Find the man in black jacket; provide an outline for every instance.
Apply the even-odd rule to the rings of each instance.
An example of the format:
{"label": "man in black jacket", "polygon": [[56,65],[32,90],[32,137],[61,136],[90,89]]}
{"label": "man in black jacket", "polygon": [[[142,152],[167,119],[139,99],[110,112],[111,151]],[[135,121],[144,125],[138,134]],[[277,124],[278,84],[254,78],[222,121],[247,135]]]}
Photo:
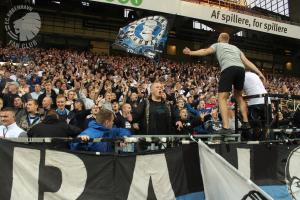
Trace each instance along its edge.
{"label": "man in black jacket", "polygon": [[[41,137],[56,138],[60,138],[75,137],[80,134],[81,131],[82,130],[74,126],[68,124],[64,121],[60,120],[58,115],[55,110],[49,110],[47,113],[46,117],[44,118],[42,122],[32,127],[27,133],[28,137]],[[69,146],[67,142],[61,141],[56,141],[58,142],[53,142],[52,141],[51,146],[57,148],[68,148]]]}
{"label": "man in black jacket", "polygon": [[[175,122],[173,122],[172,117],[172,112],[171,105],[163,100],[162,95],[163,97],[163,85],[159,82],[154,82],[151,86],[151,94],[149,99],[144,99],[146,100],[140,103],[135,113],[133,113],[133,121],[139,125],[135,124],[134,125],[135,128],[139,128],[141,134],[154,135],[167,135],[174,134],[174,126]],[[182,124],[179,120],[176,124],[178,128],[182,128]]]}
{"label": "man in black jacket", "polygon": [[57,95],[55,91],[52,89],[52,85],[51,81],[46,81],[44,85],[44,89],[45,89],[44,93],[39,96],[38,99],[39,106],[42,107],[42,103],[44,98],[46,97],[50,97],[52,100],[52,104],[54,104],[50,107],[56,107],[56,103],[55,105]]}

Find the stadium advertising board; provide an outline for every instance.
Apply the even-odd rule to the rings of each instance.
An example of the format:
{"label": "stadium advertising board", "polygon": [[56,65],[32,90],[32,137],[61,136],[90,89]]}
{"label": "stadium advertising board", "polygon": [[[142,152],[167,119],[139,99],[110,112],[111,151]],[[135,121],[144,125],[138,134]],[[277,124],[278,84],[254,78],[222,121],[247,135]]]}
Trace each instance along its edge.
{"label": "stadium advertising board", "polygon": [[266,19],[260,18],[261,17],[252,16],[244,14],[223,9],[219,9],[213,6],[209,6],[199,5],[187,2],[182,1],[180,8],[179,15],[186,16],[203,20],[224,24],[243,28],[277,35],[299,39],[300,26],[297,26]]}
{"label": "stadium advertising board", "polygon": [[100,2],[121,5],[128,7],[134,7],[142,9],[157,11],[167,13],[180,15],[202,20],[224,24],[237,27],[258,31],[292,38],[300,39],[300,35],[298,34],[300,31],[300,26],[293,25],[263,18],[230,11],[225,9],[219,9],[218,7],[201,4],[192,3],[184,1],[178,0],[163,0],[165,1],[157,0],[94,0]]}

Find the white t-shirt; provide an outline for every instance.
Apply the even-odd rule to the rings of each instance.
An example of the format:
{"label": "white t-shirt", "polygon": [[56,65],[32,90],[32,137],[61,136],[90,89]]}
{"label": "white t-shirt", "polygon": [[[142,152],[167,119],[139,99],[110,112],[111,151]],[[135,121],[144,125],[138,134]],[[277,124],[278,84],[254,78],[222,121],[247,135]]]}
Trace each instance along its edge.
{"label": "white t-shirt", "polygon": [[[267,92],[261,80],[258,75],[252,72],[246,72],[245,74],[244,91],[247,97],[248,96],[253,95],[266,94]],[[259,97],[261,98],[256,98],[248,99],[248,103],[249,107],[251,105],[264,104],[264,97]],[[270,105],[270,98],[269,98],[268,101]]]}

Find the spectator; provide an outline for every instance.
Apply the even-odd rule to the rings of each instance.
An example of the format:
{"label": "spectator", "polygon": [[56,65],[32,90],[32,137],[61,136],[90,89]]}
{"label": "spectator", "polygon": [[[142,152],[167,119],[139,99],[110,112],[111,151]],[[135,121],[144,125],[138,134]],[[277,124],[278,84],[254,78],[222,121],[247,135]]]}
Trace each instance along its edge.
{"label": "spectator", "polygon": [[198,56],[204,56],[212,54],[216,54],[221,67],[221,74],[218,91],[219,105],[221,112],[223,125],[222,130],[223,133],[231,133],[229,127],[228,114],[227,101],[229,97],[229,94],[232,90],[232,86],[234,86],[234,95],[239,105],[240,109],[243,119],[243,123],[242,128],[245,129],[251,128],[248,121],[247,110],[247,106],[242,96],[242,92],[245,76],[245,66],[250,69],[256,72],[261,77],[265,80],[265,78],[258,68],[251,62],[247,59],[241,50],[234,46],[229,44],[230,37],[228,33],[221,33],[218,38],[218,42],[212,45],[208,48],[195,51],[190,51],[190,49],[186,48],[183,51],[184,54]]}
{"label": "spectator", "polygon": [[60,120],[58,115],[55,110],[49,110],[46,115],[42,122],[32,127],[27,133],[28,137],[75,137],[80,133],[80,129],[71,125],[69,125],[65,122]]}
{"label": "spectator", "polygon": [[112,101],[112,109],[115,114],[119,113],[119,112],[120,108],[119,110],[120,105],[119,107],[119,102],[117,100],[113,100],[115,101]]}
{"label": "spectator", "polygon": [[[151,85],[151,94],[150,98],[141,103],[137,109],[137,113],[133,113],[134,117],[134,122],[138,122],[138,125],[134,123],[135,129],[140,129],[143,134],[159,135],[174,134],[174,124],[172,121],[172,114],[171,107],[169,103],[163,101],[162,96],[163,92],[162,87],[162,83],[156,82]],[[182,125],[180,121],[177,121],[176,124],[178,129],[182,128]]]}
{"label": "spectator", "polygon": [[73,125],[81,129],[82,130],[84,130],[85,124],[85,120],[88,115],[89,115],[91,110],[86,110],[83,101],[81,99],[77,99],[74,104],[74,110],[70,111],[67,121],[69,122],[69,124]]}
{"label": "spectator", "polygon": [[33,99],[29,99],[27,102],[26,107],[26,112],[20,119],[19,126],[26,131],[27,131],[33,127],[35,125],[39,123],[40,123],[41,119],[40,115],[38,111],[38,103],[37,101]]}
{"label": "spectator", "polygon": [[4,103],[2,98],[0,98],[0,111],[3,109]]}
{"label": "spectator", "polygon": [[116,127],[121,128],[125,128],[131,130],[132,130],[133,126],[132,125],[132,120],[131,105],[126,103],[122,105],[122,110],[116,114],[115,123]]}
{"label": "spectator", "polygon": [[4,107],[13,107],[14,103],[14,98],[19,96],[18,93],[18,83],[16,82],[8,82],[6,87],[3,92],[2,94],[1,92],[1,98],[3,98],[4,102]]}
{"label": "spectator", "polygon": [[15,119],[15,110],[12,108],[5,108],[1,111],[0,112],[0,117],[2,125],[0,127],[0,138],[16,138],[20,136],[25,136],[26,134],[26,132],[17,125]]}
{"label": "spectator", "polygon": [[182,124],[182,128],[177,130],[177,134],[184,135],[190,134],[194,134],[196,132],[195,129],[197,127],[201,125],[203,125],[204,117],[204,115],[202,116],[193,117],[189,115],[187,109],[183,108],[182,108],[179,113],[179,120],[180,120]]}
{"label": "spectator", "polygon": [[211,113],[210,116],[210,118],[206,121],[205,122],[205,129],[211,132],[216,132],[222,129],[222,121],[218,113],[218,109],[214,108]]}
{"label": "spectator", "polygon": [[55,104],[57,95],[55,91],[53,90],[51,81],[46,81],[44,84],[45,91],[41,95],[40,94],[38,98],[39,106],[42,106],[43,101],[45,97],[50,97],[52,99],[51,104],[51,108],[52,106],[54,109],[55,105],[52,105],[53,104]]}
{"label": "spectator", "polygon": [[67,109],[71,111],[74,109],[74,103],[77,98],[77,96],[74,90],[70,90],[67,92],[67,96],[66,107],[65,105],[66,109]]}
{"label": "spectator", "polygon": [[107,110],[112,110],[112,103],[111,105],[112,97],[112,93],[110,92],[106,92],[104,98],[105,100],[103,104],[102,103],[102,108],[109,109]]}
{"label": "spectator", "polygon": [[[266,107],[265,105],[265,101],[264,97],[259,97],[261,98],[253,98],[249,99],[247,103],[248,105],[249,121],[253,130],[253,140],[264,139],[265,139],[265,134],[262,130],[265,126],[267,122],[265,112],[266,114],[266,108],[269,109],[268,114],[269,112],[269,126],[272,119],[271,102],[269,98],[268,100],[268,104],[270,104]],[[244,90],[245,96],[266,94],[267,92],[265,88],[263,83],[259,77],[259,76],[252,72],[247,71],[245,74]]]}
{"label": "spectator", "polygon": [[49,110],[51,110],[52,100],[52,98],[47,96],[45,97],[44,98],[42,102],[42,107],[39,111],[40,115],[41,114],[43,120]]}
{"label": "spectator", "polygon": [[34,87],[34,92],[31,92],[30,95],[32,99],[38,100],[39,97],[42,93],[40,84],[35,84]]}
{"label": "spectator", "polygon": [[[129,136],[132,134],[126,129],[116,128],[111,128],[113,127],[114,119],[114,115],[112,111],[105,109],[101,109],[98,113],[96,117],[96,121],[92,121],[89,123],[89,127],[85,130],[78,136],[81,140],[86,141],[87,141],[94,138],[111,138]],[[86,143],[72,143],[71,145],[71,149],[74,150],[83,150],[87,151],[104,152],[112,152],[113,148],[112,147],[112,143],[108,142],[99,142],[95,143],[93,142],[90,142]]]}
{"label": "spectator", "polygon": [[91,110],[91,114],[86,117],[85,124],[85,130],[88,126],[88,125],[91,121],[95,121],[96,119],[96,117],[100,109],[98,105],[94,105]]}
{"label": "spectator", "polygon": [[58,95],[56,99],[56,103],[57,107],[56,111],[59,116],[59,117],[62,121],[66,121],[70,112],[69,110],[65,108],[66,104],[66,100],[65,96],[61,95]]}
{"label": "spectator", "polygon": [[21,117],[25,115],[26,113],[26,112],[23,106],[24,106],[23,102],[21,98],[21,97],[18,96],[14,98],[14,103],[15,115],[16,123],[19,124],[20,122]]}

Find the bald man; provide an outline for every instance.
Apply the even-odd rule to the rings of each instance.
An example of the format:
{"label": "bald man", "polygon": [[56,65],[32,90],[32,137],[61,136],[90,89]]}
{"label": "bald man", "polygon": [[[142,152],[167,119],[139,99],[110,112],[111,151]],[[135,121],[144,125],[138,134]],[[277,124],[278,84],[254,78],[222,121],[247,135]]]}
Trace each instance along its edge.
{"label": "bald man", "polygon": [[241,113],[243,118],[242,129],[249,129],[250,127],[248,120],[247,113],[247,105],[242,96],[242,92],[245,78],[245,67],[254,72],[257,73],[262,80],[265,81],[265,78],[258,68],[250,61],[246,57],[242,51],[237,47],[233,45],[229,44],[230,37],[228,33],[221,33],[218,38],[218,42],[211,45],[209,48],[192,51],[186,47],[183,51],[184,54],[194,56],[204,56],[212,54],[216,54],[219,64],[221,68],[221,74],[219,82],[218,93],[219,108],[221,113],[222,118],[222,122],[223,128],[219,131],[225,133],[230,133],[232,132],[229,128],[228,110],[227,105],[227,101],[232,90],[232,85],[234,88],[234,95],[239,105]]}
{"label": "bald man", "polygon": [[[133,121],[135,128],[140,130],[142,135],[167,135],[174,134],[175,128],[174,130],[174,125],[176,125],[178,129],[182,128],[182,124],[179,120],[175,123],[172,112],[171,105],[163,99],[164,90],[162,83],[158,82],[154,82],[151,86],[151,93],[149,98],[140,103],[137,109],[133,114]],[[138,123],[138,129],[134,124]]]}

